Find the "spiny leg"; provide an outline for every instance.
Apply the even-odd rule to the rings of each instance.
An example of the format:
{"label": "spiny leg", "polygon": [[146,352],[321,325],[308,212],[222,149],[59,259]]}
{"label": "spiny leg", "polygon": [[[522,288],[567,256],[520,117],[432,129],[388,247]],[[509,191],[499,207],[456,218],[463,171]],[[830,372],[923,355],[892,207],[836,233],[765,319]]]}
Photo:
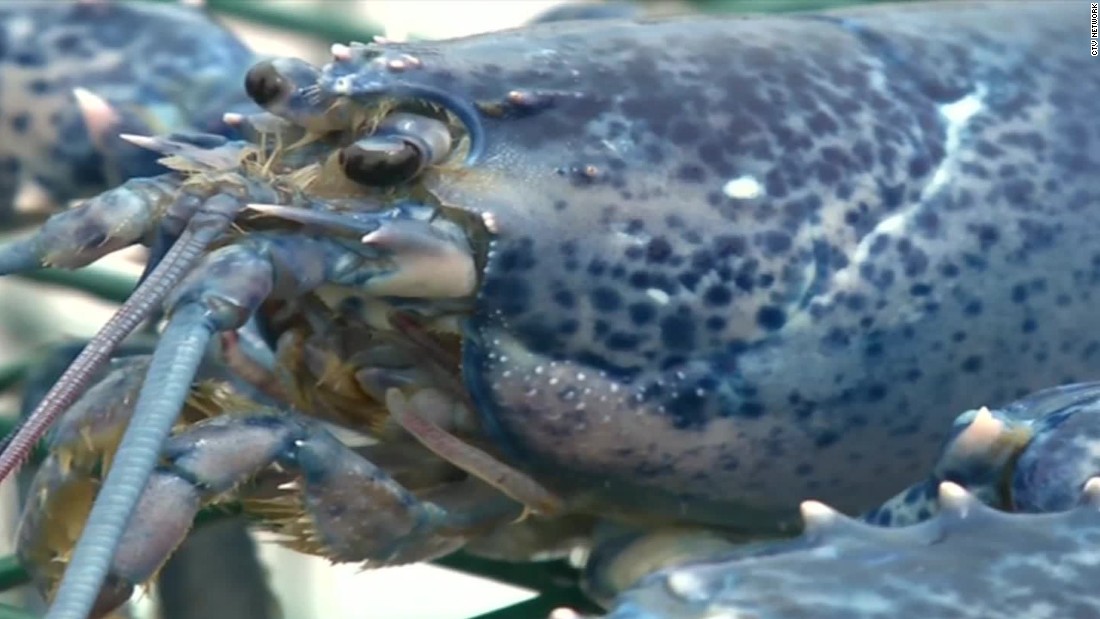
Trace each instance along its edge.
{"label": "spiny leg", "polygon": [[[113,556],[107,578],[93,608],[104,613],[128,599],[134,587],[149,580],[186,535],[197,509],[212,500],[223,500],[247,482],[266,472],[282,482],[274,494],[249,495],[245,486],[244,504],[249,512],[261,518],[260,524],[282,535],[291,547],[335,560],[364,562],[373,567],[430,559],[454,550],[469,536],[516,519],[524,509],[472,478],[449,485],[428,487],[413,495],[380,468],[339,442],[316,422],[288,413],[260,409],[243,410],[197,423],[175,434],[165,444],[162,462],[144,488],[138,509]],[[61,469],[62,457],[54,457],[39,476],[35,502],[29,503],[20,537],[20,552],[35,565],[64,561],[65,540],[76,539],[72,524],[80,522],[81,501],[74,501],[65,493],[79,487],[91,492],[87,480],[68,473],[89,471],[89,466]],[[53,525],[67,536],[60,542],[49,538],[50,531],[40,519],[45,514],[66,520],[70,527]],[[39,582],[48,592],[54,583],[46,573]],[[82,496],[84,508],[91,497]],[[65,506],[71,511],[58,513]]]}
{"label": "spiny leg", "polygon": [[[369,294],[386,294],[413,281],[422,281],[427,289],[450,295],[470,294],[474,279],[466,280],[467,288],[459,288],[449,269],[435,275],[423,269],[423,251],[438,258],[440,245],[459,242],[457,237],[437,231],[434,223],[423,221],[410,228],[405,220],[384,212],[375,215],[375,233],[395,225],[402,233],[396,237],[382,233],[374,243],[327,234],[319,238],[303,233],[257,233],[242,238],[239,243],[214,251],[169,296],[169,321],[155,354],[133,418],[75,550],[70,568],[60,586],[50,617],[83,617],[94,603],[99,586],[106,576],[111,556],[137,503],[141,491],[156,462],[158,449],[174,423],[209,339],[215,332],[238,328],[247,321],[261,302],[268,298],[297,299],[323,284],[352,286]],[[417,243],[388,243],[389,237],[407,240],[414,229],[424,236]],[[451,259],[472,261],[471,255],[444,251]]]}
{"label": "spiny leg", "polygon": [[[195,531],[169,559],[156,579],[156,587],[161,609],[169,619],[197,618],[222,615],[253,619],[270,619],[278,614],[277,603],[268,588],[266,578],[245,518],[238,516],[207,524]],[[110,370],[68,410],[51,432],[52,458],[71,457],[82,452],[83,465],[79,471],[89,479],[93,476],[87,465],[99,459],[89,452],[96,448],[105,454],[115,449],[129,415],[116,415],[113,420],[102,417],[105,407],[97,408],[101,416],[97,421],[95,402],[108,405],[132,401],[140,387],[140,378],[148,366],[148,355],[155,349],[155,339],[142,337],[125,343],[117,349]],[[35,366],[25,382],[20,415],[27,415],[83,348],[83,341],[52,348],[46,361]],[[42,509],[34,515],[46,520],[35,524],[24,519],[22,532],[39,531],[31,539],[56,528],[57,523],[49,523],[47,514],[60,515],[62,530],[74,532],[72,537],[60,539],[53,548],[71,549],[79,530],[65,522],[83,518],[90,504],[83,504],[65,516],[64,510]],[[45,571],[53,574],[52,578],[40,573],[50,547],[48,543],[24,562],[42,591],[60,577],[62,564]],[[36,478],[31,470],[19,477],[21,505],[24,510],[29,488]],[[212,367],[218,380],[223,379],[221,368]],[[80,475],[70,467],[70,476],[79,479]],[[96,392],[106,396],[97,399]],[[145,358],[126,359],[138,355]],[[69,467],[78,465],[70,460]]]}
{"label": "spiny leg", "polygon": [[[114,349],[139,325],[150,316],[153,310],[192,267],[208,246],[226,231],[242,204],[230,195],[221,194],[208,199],[189,221],[179,241],[174,244],[150,276],[136,289],[123,306],[100,330],[42,400],[37,408],[7,441],[0,456],[0,481],[24,461],[34,445],[54,420],[90,382]],[[48,255],[38,259],[44,264],[49,264]],[[44,243],[37,247],[50,247]],[[147,226],[140,226],[143,233]]]}
{"label": "spiny leg", "polygon": [[[422,219],[406,220],[399,211],[398,216],[379,217],[362,240],[353,242],[360,248],[349,252],[347,244],[319,253],[321,264],[334,266],[304,275],[312,284],[298,287],[296,273],[279,279],[280,284],[291,281],[290,290],[279,290],[276,294],[300,295],[322,282],[359,288],[368,294],[413,294],[423,297],[469,294],[475,282],[472,256],[464,255],[465,264],[446,248],[456,240],[447,233],[440,235],[435,223]],[[179,383],[155,396],[144,388],[135,421],[127,432],[86,529],[91,533],[82,537],[75,550],[71,573],[61,583],[53,616],[80,617],[93,601],[95,584],[102,581],[109,555],[127,518],[132,512],[143,477],[148,476],[155,457],[151,444],[167,432],[184,388]],[[214,305],[204,305],[210,298],[177,296],[169,302],[172,313],[162,346],[158,348],[151,366],[148,385],[166,376],[181,377],[191,374],[201,358],[201,350],[213,332],[239,326],[235,319],[247,319],[256,306],[238,307],[240,317],[222,303],[225,299],[214,294]],[[268,202],[291,202],[289,196],[270,190],[264,196],[252,196],[247,181],[243,190],[213,191],[214,197],[233,197],[235,209],[246,199]],[[33,252],[10,251],[12,270],[40,265]],[[331,147],[308,149],[294,159],[294,164],[312,165],[325,158]],[[427,266],[433,261],[449,268],[461,263],[465,276],[456,279],[454,270],[434,274]],[[163,279],[161,272],[173,263],[165,258],[142,284],[151,286]],[[293,252],[289,261],[277,260],[280,265],[293,264],[301,256]],[[259,171],[263,180],[270,171],[266,164]],[[89,541],[93,533],[103,533],[98,542]],[[332,273],[347,266],[355,273]],[[90,254],[105,249],[88,247],[84,253]],[[204,276],[222,277],[224,273],[206,272]],[[21,432],[23,438],[42,430],[33,427],[34,432]],[[308,233],[312,225],[305,221],[303,232]],[[371,208],[360,199],[355,206]],[[366,261],[366,273],[356,269]],[[187,239],[180,237],[172,251]],[[151,234],[143,228],[143,241]],[[34,418],[46,421],[50,414]],[[291,183],[305,179],[300,174]],[[58,387],[68,383],[63,378]]]}
{"label": "spiny leg", "polygon": [[[242,142],[229,142],[219,136],[200,134],[174,134],[168,137],[136,139],[141,146],[168,156],[164,164],[179,171],[148,179],[135,179],[87,201],[75,209],[51,217],[35,234],[0,247],[0,275],[48,267],[74,268],[84,266],[112,252],[153,238],[171,243],[161,260],[145,273],[140,284],[120,310],[100,330],[30,416],[26,417],[4,441],[0,457],[0,482],[24,461],[29,451],[53,421],[89,383],[114,348],[142,322],[150,318],[166,294],[193,265],[205,248],[223,235],[244,203],[250,200],[271,200],[279,195],[266,182],[238,173],[238,165],[249,146]],[[187,182],[190,174],[213,174],[222,180],[202,186]]]}

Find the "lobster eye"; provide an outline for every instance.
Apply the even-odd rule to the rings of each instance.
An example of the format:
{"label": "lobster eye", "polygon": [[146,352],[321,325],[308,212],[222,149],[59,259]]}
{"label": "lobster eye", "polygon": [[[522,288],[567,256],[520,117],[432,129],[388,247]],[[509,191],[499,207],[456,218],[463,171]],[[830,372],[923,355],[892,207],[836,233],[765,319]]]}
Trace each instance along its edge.
{"label": "lobster eye", "polygon": [[366,186],[381,187],[396,185],[414,178],[423,167],[422,154],[414,145],[402,139],[393,137],[380,138],[374,137],[363,139],[342,149],[338,155],[338,162],[346,177],[355,182]]}
{"label": "lobster eye", "polygon": [[255,65],[247,72],[244,85],[247,95],[262,107],[271,103],[288,93],[291,87],[289,83],[282,77],[271,61],[265,61]]}

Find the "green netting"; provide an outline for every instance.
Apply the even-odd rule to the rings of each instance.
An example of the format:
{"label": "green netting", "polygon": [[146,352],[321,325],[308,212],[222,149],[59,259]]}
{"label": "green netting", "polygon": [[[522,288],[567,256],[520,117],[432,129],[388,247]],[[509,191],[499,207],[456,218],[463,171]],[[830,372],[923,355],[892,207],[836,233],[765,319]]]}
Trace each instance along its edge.
{"label": "green netting", "polygon": [[[561,562],[524,564],[503,563],[459,554],[437,561],[439,565],[537,591],[537,597],[512,606],[481,615],[473,619],[528,619],[545,616],[554,608],[565,606],[581,609],[595,610],[576,586],[576,571]],[[212,11],[231,17],[327,41],[365,41],[382,31],[376,26],[366,22],[357,22],[335,1],[321,3],[320,7],[288,1],[271,2],[262,0],[207,0]],[[105,300],[119,302],[125,299],[134,286],[134,280],[102,269],[90,268],[75,272],[47,270],[21,276],[34,281],[81,291]],[[694,5],[705,11],[782,12],[833,7],[854,4],[880,2],[886,0],[698,0]],[[0,593],[28,583],[28,576],[14,556],[0,557]],[[0,391],[15,387],[27,373],[35,359],[26,360],[0,367]],[[0,619],[33,619],[33,615],[21,609],[0,604]],[[201,513],[196,525],[233,513],[234,509],[219,509]],[[0,421],[0,433],[7,434],[14,414]]]}

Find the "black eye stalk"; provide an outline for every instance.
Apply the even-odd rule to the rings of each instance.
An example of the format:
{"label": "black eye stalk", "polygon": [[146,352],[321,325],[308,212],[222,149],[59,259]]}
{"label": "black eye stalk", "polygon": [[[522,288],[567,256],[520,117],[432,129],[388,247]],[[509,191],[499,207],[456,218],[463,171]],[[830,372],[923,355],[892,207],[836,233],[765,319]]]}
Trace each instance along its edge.
{"label": "black eye stalk", "polygon": [[332,101],[321,93],[317,84],[321,76],[321,70],[305,61],[293,58],[277,58],[256,63],[245,75],[244,87],[247,94],[256,104],[268,112],[303,128],[319,133],[323,133],[346,124],[339,114],[330,114]]}
{"label": "black eye stalk", "polygon": [[338,154],[338,162],[347,179],[362,185],[372,187],[389,187],[410,181],[418,176],[424,169],[441,161],[450,153],[452,145],[450,131],[444,122],[428,117],[405,113],[395,113],[383,120],[373,134],[343,148]]}
{"label": "black eye stalk", "polygon": [[265,107],[287,95],[292,88],[288,81],[282,77],[272,61],[265,61],[257,64],[248,71],[245,77],[245,88],[247,95],[261,107]]}

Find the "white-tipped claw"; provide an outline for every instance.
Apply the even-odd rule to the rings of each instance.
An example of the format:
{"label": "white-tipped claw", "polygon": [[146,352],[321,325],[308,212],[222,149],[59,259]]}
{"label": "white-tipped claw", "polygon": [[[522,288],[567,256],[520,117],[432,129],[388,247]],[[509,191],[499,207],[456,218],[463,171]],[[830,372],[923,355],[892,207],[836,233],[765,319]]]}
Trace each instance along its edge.
{"label": "white-tipped claw", "polygon": [[399,220],[385,223],[375,230],[363,236],[360,242],[390,252],[397,268],[384,277],[377,278],[372,284],[372,293],[381,295],[447,298],[464,297],[472,293],[476,287],[477,276],[476,265],[470,251],[453,240],[436,235],[430,224],[424,222]]}
{"label": "white-tipped claw", "polygon": [[807,532],[818,532],[836,523],[838,519],[842,517],[838,512],[825,504],[821,502],[812,500],[804,501],[800,504],[800,511],[802,519],[804,523],[804,527]]}
{"label": "white-tipped claw", "polygon": [[28,179],[24,179],[20,184],[16,195],[14,199],[14,206],[17,212],[28,212],[48,210],[54,210],[57,206],[57,202],[49,192],[39,183],[33,180]]}
{"label": "white-tipped claw", "polygon": [[581,615],[571,608],[564,607],[560,607],[553,610],[548,617],[548,619],[581,619]]}
{"label": "white-tipped claw", "polygon": [[129,143],[144,149],[160,152],[160,150],[157,146],[159,142],[154,138],[150,136],[145,136],[133,134],[119,134],[119,138]]}
{"label": "white-tipped claw", "polygon": [[284,212],[289,208],[284,205],[268,204],[256,203],[250,203],[245,206],[246,209],[262,213],[276,213],[276,214]]}
{"label": "white-tipped claw", "polygon": [[72,90],[75,99],[89,134],[97,145],[102,145],[104,137],[110,133],[111,129],[119,123],[119,117],[113,108],[105,99],[85,88],[77,87]]}
{"label": "white-tipped claw", "polygon": [[938,498],[941,511],[945,512],[949,512],[964,518],[967,516],[974,500],[968,492],[961,486],[952,482],[942,482],[938,488]]}
{"label": "white-tipped claw", "polygon": [[693,601],[702,601],[707,597],[706,584],[702,579],[692,573],[680,570],[674,570],[667,575],[666,584],[670,592],[684,600]]}
{"label": "white-tipped claw", "polygon": [[231,112],[223,114],[222,119],[225,124],[236,127],[243,123],[245,118],[243,114]]}
{"label": "white-tipped claw", "polygon": [[337,43],[333,43],[330,48],[330,51],[333,58],[338,61],[348,61],[352,56],[352,50],[348,45]]}
{"label": "white-tipped claw", "polygon": [[960,457],[964,457],[969,454],[986,453],[993,449],[1003,434],[1005,428],[1003,422],[995,418],[988,407],[981,407],[967,427],[956,437],[949,449]]}

